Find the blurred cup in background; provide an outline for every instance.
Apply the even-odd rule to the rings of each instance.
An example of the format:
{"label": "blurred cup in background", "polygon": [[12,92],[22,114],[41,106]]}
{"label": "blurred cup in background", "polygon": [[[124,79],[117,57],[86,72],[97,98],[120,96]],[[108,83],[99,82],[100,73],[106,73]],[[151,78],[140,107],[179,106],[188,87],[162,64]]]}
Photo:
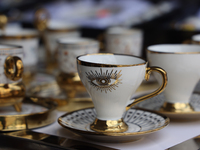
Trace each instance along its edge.
{"label": "blurred cup in background", "polygon": [[[198,45],[184,44],[159,44],[157,45],[153,45],[148,47],[147,54],[147,58],[149,62],[150,66],[158,66],[162,68],[167,72],[168,76],[168,83],[165,90],[164,89],[165,102],[161,109],[161,111],[175,112],[192,112],[193,110],[192,106],[190,104],[190,99],[196,85],[199,81],[200,77],[200,46]],[[155,73],[155,77],[158,81],[160,81],[159,77]]]}
{"label": "blurred cup in background", "polygon": [[57,81],[61,88],[65,90],[67,92],[67,96],[70,98],[72,98],[76,96],[76,93],[86,92],[86,90],[81,81],[78,74],[77,70],[76,57],[80,55],[86,54],[97,53],[99,52],[99,45],[98,41],[92,39],[86,38],[76,37],[78,38],[60,38],[57,40],[58,44],[58,62],[59,74],[57,77]]}
{"label": "blurred cup in background", "polygon": [[45,41],[45,47],[47,48],[46,53],[47,51],[46,58],[47,64],[50,66],[54,66],[57,62],[56,58],[57,56],[57,39],[62,38],[71,37],[69,38],[80,37],[79,27],[77,25],[70,23],[63,22],[54,20],[50,20],[47,25],[47,27],[44,33]]}
{"label": "blurred cup in background", "polygon": [[39,38],[39,34],[37,30],[31,29],[24,29],[20,28],[10,29],[8,27],[8,29],[1,32],[0,35],[0,43],[7,44],[18,45],[23,47],[23,59],[24,69],[23,78],[25,85],[27,85],[32,81],[37,70],[38,56]]}
{"label": "blurred cup in background", "polygon": [[143,34],[142,30],[138,29],[130,29],[123,27],[112,27],[107,30],[105,40],[106,44],[105,48],[106,47],[105,51],[109,53],[116,53],[125,54],[129,54],[137,56],[141,56],[142,54],[142,48]]}

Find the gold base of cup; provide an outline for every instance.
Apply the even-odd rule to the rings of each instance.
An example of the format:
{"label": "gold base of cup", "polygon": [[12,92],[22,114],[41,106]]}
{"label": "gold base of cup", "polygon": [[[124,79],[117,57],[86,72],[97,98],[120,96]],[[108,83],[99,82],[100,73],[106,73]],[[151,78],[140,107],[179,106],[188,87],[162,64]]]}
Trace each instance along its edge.
{"label": "gold base of cup", "polygon": [[161,108],[160,107],[160,111],[174,112],[178,112],[176,113],[181,112],[193,112],[194,110],[192,106],[188,103],[171,103],[165,102]]}
{"label": "gold base of cup", "polygon": [[17,83],[7,84],[0,84],[0,92],[1,90],[0,97],[0,107],[13,106],[14,106],[16,111],[19,112],[21,111],[21,104],[20,104],[23,100],[25,96],[25,87],[23,83],[21,82]]}
{"label": "gold base of cup", "polygon": [[67,95],[67,97],[72,98],[74,98],[75,97],[77,93],[86,92],[86,89],[82,83],[79,77],[78,73],[75,73],[69,74],[61,72],[57,77],[57,82],[60,87],[61,88],[66,91]]}
{"label": "gold base of cup", "polygon": [[124,132],[128,130],[128,125],[122,120],[124,119],[114,120],[103,120],[95,119],[95,120],[90,126],[91,129],[98,132],[109,133],[115,133]]}

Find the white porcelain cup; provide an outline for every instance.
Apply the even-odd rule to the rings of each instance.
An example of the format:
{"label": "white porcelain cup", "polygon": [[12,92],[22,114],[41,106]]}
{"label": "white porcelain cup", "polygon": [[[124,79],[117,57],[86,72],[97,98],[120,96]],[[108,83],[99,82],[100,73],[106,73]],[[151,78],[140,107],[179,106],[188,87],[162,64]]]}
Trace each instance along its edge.
{"label": "white porcelain cup", "polygon": [[[144,60],[135,56],[129,55],[116,54],[106,53],[104,54],[101,53],[97,54],[92,54],[84,55],[77,57],[78,71],[80,77],[82,82],[86,88],[92,99],[97,114],[97,118],[91,126],[91,129],[101,132],[121,132],[126,131],[127,127],[123,121],[122,116],[126,109],[128,109],[132,106],[144,100],[154,96],[158,94],[163,90],[166,85],[167,79],[165,71],[160,68],[153,67],[151,68],[147,67],[147,62]],[[127,104],[131,97],[135,92],[142,82],[144,78],[148,79],[150,74],[153,71],[160,73],[163,80],[162,86],[155,91],[145,96],[135,99],[133,103],[127,106]]]}
{"label": "white porcelain cup", "polygon": [[38,61],[38,56],[39,38],[39,34],[37,30],[31,29],[20,29],[14,28],[16,29],[11,29],[5,30],[5,31],[0,33],[0,43],[18,45],[23,47],[23,55],[24,73],[29,72],[36,72],[37,65]]}
{"label": "white porcelain cup", "polygon": [[49,56],[51,57],[55,57],[55,53],[57,48],[57,39],[61,38],[65,38],[69,37],[72,38],[76,37],[80,37],[80,34],[78,26],[74,24],[55,20],[50,20],[47,25],[47,28],[44,33],[45,33],[44,35],[46,39],[46,43],[44,44],[47,44],[49,49],[48,49],[51,55]]}
{"label": "white porcelain cup", "polygon": [[130,29],[122,27],[112,27],[108,29],[106,33],[106,52],[111,53],[129,54],[139,56],[143,55],[142,54],[142,47],[143,35],[142,30],[138,29]]}
{"label": "white porcelain cup", "polygon": [[[157,66],[161,67],[167,72],[168,76],[168,84],[164,92],[165,98],[166,98],[165,102],[174,107],[173,109],[180,109],[180,111],[186,111],[186,107],[191,107],[189,106],[185,106],[183,105],[183,107],[179,104],[189,104],[190,98],[192,94],[194,89],[200,78],[200,46],[198,45],[176,44],[160,44],[158,45],[153,45],[148,47],[147,54],[147,58],[150,64],[150,66]],[[181,108],[176,108],[175,104],[176,105]],[[156,75],[157,80],[159,81],[159,79]],[[190,108],[188,108],[188,111],[190,111]],[[170,110],[173,111],[172,109]]]}
{"label": "white porcelain cup", "polygon": [[74,98],[79,93],[86,93],[86,89],[85,88],[81,82],[79,77],[77,71],[76,57],[80,55],[86,54],[97,53],[99,52],[99,45],[98,41],[92,39],[86,38],[76,37],[78,38],[62,38],[58,39],[58,63],[59,73],[57,77],[57,81],[60,87],[65,90],[68,97],[69,98]]}
{"label": "white porcelain cup", "polygon": [[21,46],[17,46],[11,45],[0,44],[0,92],[0,107],[5,106],[14,105],[17,111],[20,111],[22,106],[18,105],[23,99],[25,95],[25,87],[23,83],[22,84],[23,66],[23,49]]}
{"label": "white porcelain cup", "polygon": [[61,71],[69,74],[73,73],[77,73],[77,69],[76,58],[77,56],[86,54],[97,53],[99,52],[99,45],[98,41],[92,39],[86,38],[76,37],[78,38],[60,38],[57,40],[58,46],[58,66],[60,70]]}

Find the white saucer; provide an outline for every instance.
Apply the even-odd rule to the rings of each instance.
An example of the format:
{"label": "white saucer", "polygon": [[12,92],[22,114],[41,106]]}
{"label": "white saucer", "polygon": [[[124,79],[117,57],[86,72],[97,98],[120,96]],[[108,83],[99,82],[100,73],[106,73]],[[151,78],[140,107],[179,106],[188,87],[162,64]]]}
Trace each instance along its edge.
{"label": "white saucer", "polygon": [[93,108],[86,108],[88,109],[83,109],[71,112],[59,117],[58,121],[60,125],[72,131],[89,139],[97,141],[106,142],[128,142],[138,140],[145,136],[146,135],[152,133],[161,129],[165,127],[169,124],[169,118],[165,116],[143,110],[137,109],[130,109],[125,113],[123,118],[126,123],[127,123],[129,127],[128,131],[121,133],[104,133],[96,132],[90,129],[90,124],[94,121],[96,114],[95,109]]}
{"label": "white saucer", "polygon": [[42,127],[43,127],[52,123],[56,121],[57,117],[56,108],[56,104],[52,99],[46,98],[26,97],[25,97],[21,105],[21,112],[17,112],[13,106],[11,106],[1,107],[0,112],[0,131],[3,132],[20,130],[31,129]]}
{"label": "white saucer", "polygon": [[196,93],[193,93],[191,97],[190,104],[193,107],[194,111],[188,112],[174,112],[164,111],[160,111],[160,109],[162,106],[165,100],[164,94],[162,93],[154,97],[147,100],[141,102],[134,107],[139,108],[146,110],[156,112],[163,114],[167,116],[171,119],[176,120],[195,120],[200,119],[200,94]]}

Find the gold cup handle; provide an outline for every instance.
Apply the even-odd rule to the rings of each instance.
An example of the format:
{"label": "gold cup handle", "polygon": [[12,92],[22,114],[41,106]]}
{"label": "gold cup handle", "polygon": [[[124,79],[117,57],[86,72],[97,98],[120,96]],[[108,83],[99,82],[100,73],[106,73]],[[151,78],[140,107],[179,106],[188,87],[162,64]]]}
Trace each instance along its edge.
{"label": "gold cup handle", "polygon": [[0,29],[3,30],[4,30],[7,24],[8,20],[8,18],[4,15],[0,15]]}
{"label": "gold cup handle", "polygon": [[158,67],[150,67],[146,68],[146,70],[145,78],[148,82],[151,72],[154,71],[155,71],[161,74],[162,80],[162,84],[158,89],[147,95],[145,95],[141,97],[137,98],[130,104],[126,107],[126,110],[130,109],[130,108],[138,103],[140,103],[140,102],[155,96],[161,93],[165,88],[167,84],[167,75],[166,71],[165,71],[162,69]]}
{"label": "gold cup handle", "polygon": [[50,17],[50,16],[49,12],[45,9],[41,8],[42,9],[38,9],[35,13],[34,17],[34,21],[35,27],[40,31],[42,31],[46,30],[48,21],[49,21]]}
{"label": "gold cup handle", "polygon": [[22,61],[19,57],[15,56],[8,56],[5,61],[4,66],[4,72],[7,78],[9,78],[11,80],[16,81],[20,79],[21,77],[22,79],[23,71],[23,65]]}

